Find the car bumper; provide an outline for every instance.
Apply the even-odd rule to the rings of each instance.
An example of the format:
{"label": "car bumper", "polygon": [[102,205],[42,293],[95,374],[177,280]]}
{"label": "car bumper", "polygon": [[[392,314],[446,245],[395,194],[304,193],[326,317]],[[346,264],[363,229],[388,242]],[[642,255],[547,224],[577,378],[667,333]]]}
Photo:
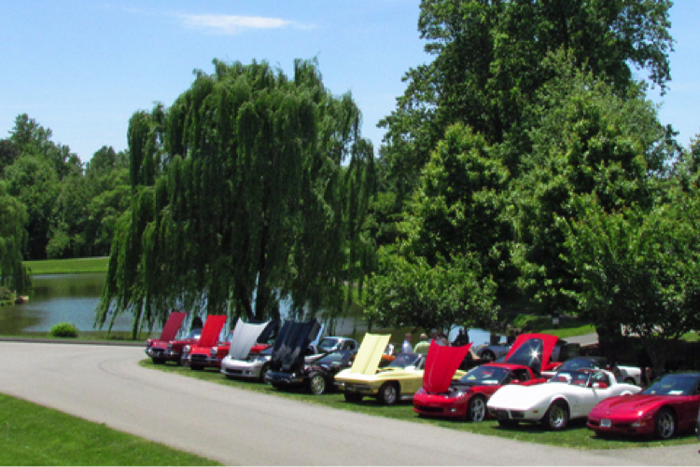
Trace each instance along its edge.
{"label": "car bumper", "polygon": [[610,434],[648,435],[654,433],[655,429],[655,423],[653,418],[649,419],[609,419],[593,417],[589,417],[586,427],[600,435]]}
{"label": "car bumper", "polygon": [[299,376],[288,373],[268,371],[264,377],[265,382],[269,383],[276,386],[298,387],[303,386],[306,382],[306,377]]}
{"label": "car bumper", "polygon": [[379,386],[371,385],[366,383],[344,382],[336,382],[338,389],[346,393],[353,394],[360,394],[366,396],[376,396],[379,391]]}
{"label": "car bumper", "polygon": [[221,373],[229,377],[244,378],[249,378],[254,379],[259,378],[262,365],[256,362],[236,362],[236,364],[227,363],[225,359],[221,364]]}
{"label": "car bumper", "polygon": [[144,351],[149,357],[155,359],[159,359],[167,361],[179,361],[180,357],[180,354],[167,349],[157,348],[149,348]]}
{"label": "car bumper", "polygon": [[466,409],[468,399],[460,399],[436,395],[426,394],[419,394],[413,397],[414,411],[424,416],[451,418],[462,418],[466,417]]}
{"label": "car bumper", "polygon": [[196,354],[191,354],[186,357],[187,362],[190,366],[203,367],[212,367],[221,368],[221,360],[214,357],[207,356]]}

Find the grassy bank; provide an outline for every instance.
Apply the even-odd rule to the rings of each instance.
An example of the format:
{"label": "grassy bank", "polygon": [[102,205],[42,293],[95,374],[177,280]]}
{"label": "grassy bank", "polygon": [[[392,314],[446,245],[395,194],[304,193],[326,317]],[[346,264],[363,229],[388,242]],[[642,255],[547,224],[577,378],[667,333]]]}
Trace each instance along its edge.
{"label": "grassy bank", "polygon": [[552,432],[535,425],[523,424],[515,428],[501,428],[495,420],[488,420],[478,423],[432,419],[419,417],[412,409],[412,403],[405,402],[392,406],[382,406],[373,399],[366,398],[360,403],[347,403],[341,393],[334,393],[315,396],[303,391],[282,391],[274,389],[270,385],[240,380],[231,380],[224,377],[218,370],[210,369],[203,371],[197,371],[174,365],[155,365],[149,360],[142,360],[140,364],[144,367],[177,374],[239,389],[250,390],[310,403],[318,404],[337,409],[402,420],[415,423],[423,423],[455,430],[562,447],[582,449],[613,449],[643,447],[655,447],[697,443],[696,439],[692,433],[667,441],[627,438],[610,438],[604,439],[596,437],[593,432],[587,429],[582,421],[572,422],[570,427],[560,432]]}
{"label": "grassy bank", "polygon": [[109,257],[95,257],[93,258],[85,258],[35,261],[24,261],[23,264],[29,268],[34,275],[55,274],[69,274],[107,272]]}
{"label": "grassy bank", "polygon": [[103,424],[94,423],[22,400],[0,394],[0,412],[4,421],[0,424],[0,465],[173,465],[221,465],[216,462],[129,434],[109,428]]}

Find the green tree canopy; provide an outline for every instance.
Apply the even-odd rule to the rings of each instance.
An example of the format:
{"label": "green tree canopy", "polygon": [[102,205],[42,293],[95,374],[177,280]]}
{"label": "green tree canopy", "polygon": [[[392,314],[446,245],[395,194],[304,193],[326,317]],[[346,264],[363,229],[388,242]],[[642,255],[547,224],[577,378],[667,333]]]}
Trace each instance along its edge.
{"label": "green tree canopy", "polygon": [[371,144],[360,137],[360,112],[349,94],[334,96],[324,86],[315,63],[296,60],[292,78],[264,63],[225,63],[215,60],[215,74],[198,73],[194,82],[169,108],[157,104],[152,112],[137,111],[131,119],[128,132],[132,202],[130,209],[120,220],[112,250],[106,287],[98,317],[99,325],[127,309],[135,314],[134,327],[162,319],[173,305],[194,313],[235,314],[257,319],[277,316],[280,299],[291,298],[295,312],[338,311],[342,305],[344,284],[361,280],[364,265],[371,263],[371,242],[362,232],[373,183],[373,152]]}
{"label": "green tree canopy", "polygon": [[27,213],[24,205],[15,198],[9,195],[7,191],[6,183],[0,180],[0,286],[9,287],[20,293],[29,285],[26,272],[22,265],[22,250],[26,241],[27,233],[25,227],[27,220]]}

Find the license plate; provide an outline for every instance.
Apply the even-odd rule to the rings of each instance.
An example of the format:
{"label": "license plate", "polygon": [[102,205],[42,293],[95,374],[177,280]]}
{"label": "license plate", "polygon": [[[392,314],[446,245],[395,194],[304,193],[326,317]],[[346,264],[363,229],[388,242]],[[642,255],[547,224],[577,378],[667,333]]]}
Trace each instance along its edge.
{"label": "license plate", "polygon": [[603,428],[610,428],[611,426],[611,420],[609,419],[602,419],[600,425]]}

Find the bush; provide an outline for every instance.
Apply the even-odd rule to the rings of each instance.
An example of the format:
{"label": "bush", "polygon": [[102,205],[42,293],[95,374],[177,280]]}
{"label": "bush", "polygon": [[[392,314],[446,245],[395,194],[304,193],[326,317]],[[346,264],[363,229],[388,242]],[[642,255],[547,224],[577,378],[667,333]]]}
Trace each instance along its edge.
{"label": "bush", "polygon": [[50,331],[50,336],[54,337],[73,338],[78,337],[78,330],[74,324],[70,323],[60,323],[53,326]]}

